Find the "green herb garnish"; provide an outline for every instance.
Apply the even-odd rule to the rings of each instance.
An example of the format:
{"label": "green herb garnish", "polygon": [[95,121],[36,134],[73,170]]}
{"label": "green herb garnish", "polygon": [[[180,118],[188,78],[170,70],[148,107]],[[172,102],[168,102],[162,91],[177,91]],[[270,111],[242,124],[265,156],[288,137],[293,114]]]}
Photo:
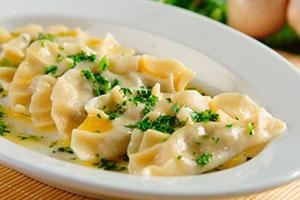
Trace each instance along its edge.
{"label": "green herb garnish", "polygon": [[108,67],[109,63],[107,56],[103,56],[105,57],[102,57],[100,61],[99,66],[98,66],[100,71],[106,71]]}
{"label": "green herb garnish", "polygon": [[227,128],[232,128],[233,126],[233,124],[228,124],[224,126]]}
{"label": "green herb garnish", "polygon": [[9,59],[5,57],[4,57],[1,62],[1,65],[4,66],[10,66],[11,63]]}
{"label": "green herb garnish", "polygon": [[254,133],[254,128],[255,130],[254,123],[249,123],[246,128],[246,130],[249,135],[253,135]]}
{"label": "green herb garnish", "polygon": [[123,171],[127,169],[125,166],[118,166],[116,161],[113,160],[101,159],[99,163],[95,164],[98,168],[110,171]]}
{"label": "green herb garnish", "polygon": [[56,60],[57,62],[61,62],[65,57],[63,55],[59,54],[58,53]]}
{"label": "green herb garnish", "polygon": [[217,138],[213,137],[212,136],[212,141],[216,144],[219,142],[220,138],[218,136]]}
{"label": "green herb garnish", "polygon": [[39,33],[37,40],[48,40],[52,42],[54,41],[54,36],[50,34]]}
{"label": "green herb garnish", "polygon": [[176,159],[177,160],[181,160],[182,159],[182,155],[178,155]]}
{"label": "green herb garnish", "polygon": [[158,97],[151,94],[151,89],[150,87],[146,87],[142,86],[137,90],[137,94],[136,95],[131,101],[137,105],[138,103],[142,103],[144,104],[143,115],[145,115],[149,113],[156,104],[158,100]]}
{"label": "green herb garnish", "polygon": [[120,80],[116,79],[115,78],[112,84],[112,88],[113,88],[118,85],[120,85]]}
{"label": "green herb garnish", "polygon": [[60,152],[65,152],[71,154],[73,154],[74,153],[72,149],[70,148],[72,147],[67,147],[69,146],[65,147],[59,147],[57,150]]}
{"label": "green herb garnish", "polygon": [[105,94],[111,91],[112,87],[113,88],[111,83],[103,76],[98,72],[94,72],[87,70],[83,70],[82,73],[84,77],[88,80],[92,82],[94,93],[97,96]]}
{"label": "green herb garnish", "polygon": [[218,120],[219,116],[218,114],[213,112],[213,111],[210,110],[206,110],[202,112],[193,112],[192,111],[191,116],[194,122],[207,122],[212,121],[214,122]]}
{"label": "green herb garnish", "polygon": [[49,148],[51,148],[57,145],[58,141],[56,140],[52,142],[49,146]]}
{"label": "green herb garnish", "polygon": [[43,137],[42,136],[40,137],[33,135],[29,135],[21,134],[16,136],[21,140],[31,140],[38,141],[42,139]]}
{"label": "green herb garnish", "polygon": [[120,117],[120,115],[124,113],[126,110],[125,108],[120,105],[117,105],[117,108],[115,110],[111,111],[108,110],[107,112],[107,108],[104,108],[104,112],[109,116],[109,120],[114,120],[119,117]]}
{"label": "green herb garnish", "polygon": [[172,107],[172,111],[174,115],[178,113],[179,112],[181,108],[180,107],[176,102]]}
{"label": "green herb garnish", "polygon": [[55,65],[50,65],[52,66],[45,67],[43,70],[43,74],[52,74],[52,75],[56,74],[58,67]]}
{"label": "green herb garnish", "polygon": [[133,94],[131,89],[129,88],[121,88],[120,91],[126,96],[132,94]]}
{"label": "green herb garnish", "polygon": [[159,131],[165,133],[171,134],[176,130],[179,128],[183,127],[185,124],[185,122],[179,120],[176,116],[162,115],[157,118],[157,119],[153,121],[148,117],[146,117],[142,120],[137,122],[136,124],[130,125],[125,126],[125,127],[133,129],[137,128],[144,132],[145,131],[149,129],[151,129]]}
{"label": "green herb garnish", "polygon": [[73,61],[72,65],[69,67],[74,68],[77,64],[77,63],[85,61],[94,62],[96,58],[96,55],[94,54],[87,55],[87,53],[83,51],[82,51],[78,54],[69,56],[67,56],[73,60]]}
{"label": "green herb garnish", "polygon": [[196,163],[202,167],[208,164],[211,160],[213,156],[213,155],[209,153],[205,153],[201,155],[196,159]]}
{"label": "green herb garnish", "polygon": [[171,98],[166,98],[166,101],[170,103],[172,102]]}
{"label": "green herb garnish", "polygon": [[9,130],[7,125],[5,121],[3,119],[5,115],[5,112],[4,114],[2,106],[0,103],[0,136],[4,136],[8,133],[10,133],[10,130]]}
{"label": "green herb garnish", "polygon": [[6,96],[7,95],[6,92],[1,84],[0,85],[0,98],[2,98]]}

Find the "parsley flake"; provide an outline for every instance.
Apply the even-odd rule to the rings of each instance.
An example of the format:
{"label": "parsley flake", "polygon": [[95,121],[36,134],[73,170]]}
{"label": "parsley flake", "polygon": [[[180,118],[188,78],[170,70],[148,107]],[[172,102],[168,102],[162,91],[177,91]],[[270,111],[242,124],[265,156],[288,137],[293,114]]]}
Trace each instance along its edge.
{"label": "parsley flake", "polygon": [[99,163],[95,164],[98,168],[110,171],[123,171],[127,169],[125,166],[118,166],[116,161],[113,160],[101,159]]}
{"label": "parsley flake", "polygon": [[233,124],[228,124],[224,126],[227,128],[232,128],[233,126]]}
{"label": "parsley flake", "polygon": [[100,71],[106,71],[108,67],[109,63],[107,56],[103,56],[105,57],[102,57],[98,66]]}
{"label": "parsley flake", "polygon": [[137,128],[144,132],[145,131],[149,129],[151,129],[159,131],[165,133],[171,134],[179,128],[183,127],[185,124],[185,122],[179,120],[176,116],[162,115],[157,118],[157,119],[153,121],[148,117],[146,117],[142,120],[137,122],[136,124],[130,125],[125,126],[125,127],[133,129]]}
{"label": "parsley flake", "polygon": [[0,136],[4,136],[8,133],[10,133],[10,130],[9,130],[7,125],[5,121],[4,122],[3,118],[5,115],[4,111],[3,113],[3,109],[0,103]]}
{"label": "parsley flake", "polygon": [[133,103],[137,105],[138,103],[142,103],[144,104],[143,115],[145,115],[149,113],[156,104],[158,100],[158,97],[151,94],[151,87],[147,87],[143,86],[137,90],[137,94],[136,95],[132,100]]}
{"label": "parsley flake", "polygon": [[246,130],[249,135],[253,135],[254,133],[254,128],[255,130],[254,123],[249,123],[246,128]]}
{"label": "parsley flake", "polygon": [[20,140],[29,140],[38,141],[42,139],[44,137],[40,137],[33,135],[29,135],[21,134],[17,136]]}
{"label": "parsley flake", "polygon": [[92,82],[94,93],[97,96],[105,94],[111,91],[112,87],[113,88],[111,83],[103,76],[98,72],[93,72],[89,70],[82,70],[82,73],[84,77],[88,80]]}
{"label": "parsley flake", "polygon": [[120,91],[126,96],[132,94],[133,94],[131,89],[129,88],[121,88]]}
{"label": "parsley flake", "polygon": [[176,102],[172,107],[172,111],[174,115],[178,113],[179,112],[181,108],[180,107]]}
{"label": "parsley flake", "polygon": [[87,53],[83,51],[82,51],[78,54],[69,56],[67,56],[73,60],[73,61],[72,65],[69,67],[74,68],[77,64],[77,63],[85,61],[94,62],[96,58],[96,55],[94,54],[87,55]]}
{"label": "parsley flake", "polygon": [[43,70],[43,74],[52,74],[53,75],[57,73],[57,69],[59,68],[55,65],[50,65],[52,66],[45,67]]}
{"label": "parsley flake", "polygon": [[52,42],[54,41],[54,36],[50,34],[39,33],[37,40],[48,40]]}
{"label": "parsley flake", "polygon": [[218,114],[213,112],[213,111],[210,110],[206,110],[202,112],[193,112],[192,111],[191,116],[194,122],[207,122],[212,121],[214,122],[218,120],[219,116]]}
{"label": "parsley flake", "polygon": [[68,146],[66,147],[59,147],[57,150],[60,152],[65,152],[71,154],[73,154],[74,153],[72,149],[70,149],[72,148]]}
{"label": "parsley flake", "polygon": [[203,153],[205,154],[201,154],[196,160],[196,163],[202,167],[208,164],[211,160],[213,156],[212,154],[208,153]]}

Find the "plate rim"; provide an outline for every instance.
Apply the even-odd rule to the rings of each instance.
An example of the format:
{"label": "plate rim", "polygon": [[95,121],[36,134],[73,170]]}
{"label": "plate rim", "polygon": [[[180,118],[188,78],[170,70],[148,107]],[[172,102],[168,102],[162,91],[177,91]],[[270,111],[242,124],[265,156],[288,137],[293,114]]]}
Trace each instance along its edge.
{"label": "plate rim", "polygon": [[[251,44],[264,51],[275,59],[287,68],[286,70],[289,70],[297,74],[298,78],[300,76],[299,72],[287,61],[282,57],[275,52],[264,45],[245,35],[237,31],[218,23],[211,20],[207,18],[176,7],[160,4],[159,7],[164,8],[161,10],[165,10],[169,12],[174,12],[175,14],[177,11],[179,15],[184,15],[199,19],[203,23],[208,23],[212,26],[214,26],[218,29],[222,29],[237,37],[241,38]],[[239,190],[238,194],[243,194],[260,191],[266,189],[278,186],[291,181],[291,180],[295,179],[300,176],[300,166],[297,171],[289,172],[289,176],[282,176],[281,179],[276,181],[274,180],[272,184],[268,184],[264,183],[250,189]],[[146,192],[147,191],[143,191],[137,195],[145,195],[152,196],[157,195],[161,196],[164,195],[167,197],[178,197],[178,195],[181,197],[198,197],[199,193],[193,193],[195,194],[187,193],[173,194],[174,191],[170,191],[173,193],[154,193],[150,191]],[[143,4],[147,6],[148,5],[154,6],[154,4],[158,5],[160,3],[143,0],[145,1],[137,0],[127,0],[127,2]],[[225,196],[234,194],[231,191],[227,193],[223,191],[216,195],[225,195]],[[6,163],[9,164],[18,163],[20,160],[10,157],[12,163]],[[6,157],[0,150],[0,156],[2,160]],[[211,194],[206,194],[206,196],[214,196],[217,194],[209,193]],[[114,188],[114,190],[120,191],[120,188]],[[36,170],[41,169],[36,166],[30,166],[33,167],[37,167]],[[137,192],[132,190],[131,193],[133,194]],[[112,185],[106,187],[112,189]],[[213,58],[212,54],[207,56],[209,56]],[[123,192],[129,191],[124,189]],[[89,2],[97,2],[92,0]],[[106,1],[98,1],[103,3]],[[75,179],[76,181],[80,181],[79,179]],[[161,36],[166,37],[166,34]],[[104,188],[103,184],[101,187]],[[39,156],[44,156],[43,154]],[[116,0],[112,1],[117,2]],[[19,147],[18,145],[14,144],[15,145]],[[34,2],[34,0],[31,1]],[[1,138],[0,143],[1,143]]]}

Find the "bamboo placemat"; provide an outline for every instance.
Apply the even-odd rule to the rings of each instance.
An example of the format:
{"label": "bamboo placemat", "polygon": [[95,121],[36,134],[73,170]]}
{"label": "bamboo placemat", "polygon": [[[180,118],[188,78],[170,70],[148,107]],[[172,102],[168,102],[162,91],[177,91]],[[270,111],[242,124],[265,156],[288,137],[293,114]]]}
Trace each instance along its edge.
{"label": "bamboo placemat", "polygon": [[[3,165],[0,165],[0,200],[42,200],[46,199],[57,200],[92,200],[92,198],[85,197],[60,190],[44,184],[28,177],[27,176],[16,171]],[[241,197],[229,198],[221,199],[224,200],[300,200],[300,179],[289,184],[272,190],[246,196]],[[300,69],[300,56],[296,56],[283,52],[279,52],[283,55],[288,59]],[[100,198],[104,200],[106,198]]]}

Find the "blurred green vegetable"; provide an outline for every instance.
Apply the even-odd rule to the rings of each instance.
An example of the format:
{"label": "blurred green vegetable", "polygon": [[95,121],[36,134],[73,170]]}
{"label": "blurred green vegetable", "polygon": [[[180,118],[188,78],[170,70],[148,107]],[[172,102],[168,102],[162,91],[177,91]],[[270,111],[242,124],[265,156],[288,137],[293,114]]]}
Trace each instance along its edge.
{"label": "blurred green vegetable", "polygon": [[288,24],[285,24],[278,32],[274,34],[263,39],[262,42],[273,48],[277,48],[288,51],[292,53],[300,53],[300,38]]}
{"label": "blurred green vegetable", "polygon": [[174,5],[177,6],[193,11],[206,16],[223,23],[226,23],[227,19],[227,11],[226,0],[158,0],[161,2]]}
{"label": "blurred green vegetable", "polygon": [[[166,4],[170,4],[187,9],[206,16],[223,23],[227,23],[227,0],[157,0]],[[300,38],[292,29],[287,23],[276,33],[261,40],[264,43],[273,48],[276,48],[288,51],[292,53],[300,53]]]}

